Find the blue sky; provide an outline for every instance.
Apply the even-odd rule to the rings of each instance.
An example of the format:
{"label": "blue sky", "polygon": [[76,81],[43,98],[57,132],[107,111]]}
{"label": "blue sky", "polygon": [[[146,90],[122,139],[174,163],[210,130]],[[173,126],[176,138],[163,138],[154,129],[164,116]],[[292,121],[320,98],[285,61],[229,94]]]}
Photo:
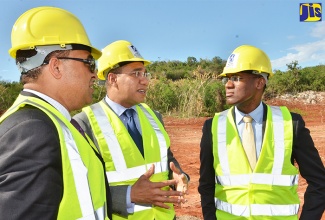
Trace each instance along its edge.
{"label": "blue sky", "polygon": [[[161,61],[176,60],[185,61],[190,56],[200,59],[211,59],[216,56],[226,60],[235,48],[243,44],[251,44],[264,50],[270,57],[273,69],[286,70],[286,65],[297,59],[301,67],[312,66],[325,63],[325,26],[324,21],[318,22],[299,22],[299,3],[310,3],[305,1],[291,0],[146,0],[14,0],[1,0],[0,15],[0,80],[11,81],[19,81],[20,74],[15,64],[14,59],[9,56],[8,51],[11,47],[10,39],[12,27],[16,20],[22,13],[31,8],[41,6],[52,6],[64,8],[77,16],[84,25],[92,44],[100,50],[113,41],[123,39],[132,42],[137,48],[145,59],[153,61]],[[323,18],[325,21],[325,12]]]}

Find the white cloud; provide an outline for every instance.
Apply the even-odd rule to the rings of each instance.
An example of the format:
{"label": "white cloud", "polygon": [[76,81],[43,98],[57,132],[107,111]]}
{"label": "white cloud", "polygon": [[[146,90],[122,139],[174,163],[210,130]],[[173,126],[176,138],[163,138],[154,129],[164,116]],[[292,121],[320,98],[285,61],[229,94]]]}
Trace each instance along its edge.
{"label": "white cloud", "polygon": [[[317,41],[304,44],[297,45],[286,50],[286,51],[290,51],[284,56],[280,58],[272,60],[272,65],[273,69],[278,69],[283,70],[286,65],[294,61],[298,61],[299,65],[303,67],[311,64],[315,65],[325,62],[325,38]],[[310,35],[314,37],[320,38],[324,38],[325,34],[325,23],[320,22],[315,25],[311,31]]]}
{"label": "white cloud", "polygon": [[317,22],[315,26],[311,31],[311,34],[310,35],[317,38],[323,38],[325,34],[325,23],[323,22]]}

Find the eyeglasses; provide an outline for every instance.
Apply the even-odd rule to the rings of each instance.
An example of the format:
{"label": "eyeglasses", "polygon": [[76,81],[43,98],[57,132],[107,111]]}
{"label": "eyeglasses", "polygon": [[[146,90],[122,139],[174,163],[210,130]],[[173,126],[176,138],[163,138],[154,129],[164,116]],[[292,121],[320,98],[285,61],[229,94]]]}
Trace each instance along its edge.
{"label": "eyeglasses", "polygon": [[230,80],[234,83],[234,82],[238,82],[243,79],[242,77],[238,76],[234,75],[236,76],[227,77],[223,77],[221,80],[224,85]]}
{"label": "eyeglasses", "polygon": [[134,72],[124,73],[120,73],[123,74],[133,75],[138,78],[140,77],[144,77],[148,79],[152,78],[151,77],[151,74],[147,72],[137,71],[132,71]]}
{"label": "eyeglasses", "polygon": [[[240,75],[233,75],[235,76],[227,77],[223,77],[221,80],[224,85],[228,83],[227,82],[230,80],[233,82],[231,83],[236,83],[241,81],[241,80],[245,78],[238,76]],[[252,78],[260,78],[260,76],[256,76],[254,77],[249,77]]]}
{"label": "eyeglasses", "polygon": [[57,57],[57,59],[66,59],[73,60],[85,63],[86,64],[89,66],[89,69],[91,73],[95,73],[96,69],[96,63],[94,58],[93,57],[86,59],[79,58],[67,57]]}

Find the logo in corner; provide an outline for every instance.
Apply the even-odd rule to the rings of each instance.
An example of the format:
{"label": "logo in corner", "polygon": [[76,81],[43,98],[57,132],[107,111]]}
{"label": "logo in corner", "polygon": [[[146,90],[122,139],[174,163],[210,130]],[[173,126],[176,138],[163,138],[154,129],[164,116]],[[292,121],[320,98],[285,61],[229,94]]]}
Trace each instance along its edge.
{"label": "logo in corner", "polygon": [[299,7],[300,17],[300,21],[303,22],[315,22],[322,21],[322,4],[320,3],[300,3],[300,9]]}

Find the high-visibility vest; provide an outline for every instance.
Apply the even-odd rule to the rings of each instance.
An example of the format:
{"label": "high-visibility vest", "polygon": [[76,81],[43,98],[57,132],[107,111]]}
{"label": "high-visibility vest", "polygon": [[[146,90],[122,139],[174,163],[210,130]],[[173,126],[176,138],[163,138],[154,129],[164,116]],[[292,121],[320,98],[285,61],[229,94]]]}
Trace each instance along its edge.
{"label": "high-visibility vest", "polygon": [[60,112],[51,105],[39,98],[19,95],[14,103],[5,113],[0,119],[0,123],[7,117],[26,105],[31,105],[41,110],[46,113],[56,126],[59,136],[62,162],[63,182],[63,194],[58,213],[57,219],[68,220],[66,219],[72,220],[76,219],[83,220],[108,220],[107,214],[105,181],[103,173],[103,167],[100,161],[94,153],[93,149],[80,133],[75,128]]}
{"label": "high-visibility vest", "polygon": [[298,181],[298,169],[291,164],[292,145],[293,137],[293,127],[291,115],[289,111],[286,107],[281,107],[267,106],[267,117],[264,137],[262,145],[261,153],[254,170],[252,171],[239,137],[232,113],[233,108],[216,114],[213,119],[212,126],[214,165],[216,176],[215,193],[216,215],[218,219],[265,219],[272,220],[283,219],[294,220],[298,219],[297,215],[299,208],[299,198],[297,193]]}
{"label": "high-visibility vest", "polygon": [[[117,115],[112,111],[104,101],[100,102],[84,108],[83,111],[87,116],[98,145],[98,147],[105,163],[106,169],[106,174],[111,186],[124,185],[133,185],[138,179],[144,173],[150,168],[151,164],[155,164],[155,172],[150,180],[154,182],[168,180],[168,158],[167,154],[170,143],[169,137],[163,126],[155,114],[147,105],[143,104],[137,105],[136,108],[143,133],[144,158],[141,154],[129,133],[124,125]],[[168,204],[171,209],[165,209],[154,206],[147,206],[140,204],[135,204],[134,213],[125,218],[119,215],[113,214],[113,220],[127,219],[142,220],[148,220],[152,219],[159,220],[166,220],[173,219],[175,215],[174,209],[172,204]],[[169,187],[165,187],[165,190],[169,190]]]}

